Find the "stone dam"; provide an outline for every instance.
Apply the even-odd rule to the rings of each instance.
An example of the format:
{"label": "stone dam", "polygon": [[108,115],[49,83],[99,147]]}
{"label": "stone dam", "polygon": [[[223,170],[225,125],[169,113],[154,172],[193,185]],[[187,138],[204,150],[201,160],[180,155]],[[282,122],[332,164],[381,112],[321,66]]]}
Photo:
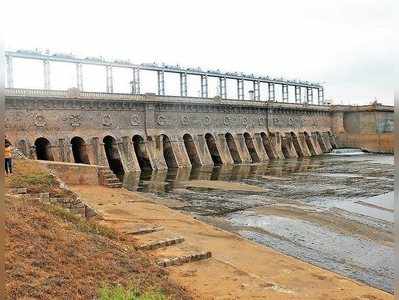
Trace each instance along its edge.
{"label": "stone dam", "polygon": [[121,176],[129,171],[152,170],[197,166],[226,165],[244,163],[260,163],[275,159],[309,157],[328,152],[337,147],[356,147],[370,152],[393,153],[393,107],[380,105],[358,106],[342,106],[283,103],[271,101],[235,100],[211,98],[172,96],[120,94],[71,91],[35,90],[8,88],[6,94],[5,126],[8,140],[28,157],[34,159],[109,166],[116,175]]}

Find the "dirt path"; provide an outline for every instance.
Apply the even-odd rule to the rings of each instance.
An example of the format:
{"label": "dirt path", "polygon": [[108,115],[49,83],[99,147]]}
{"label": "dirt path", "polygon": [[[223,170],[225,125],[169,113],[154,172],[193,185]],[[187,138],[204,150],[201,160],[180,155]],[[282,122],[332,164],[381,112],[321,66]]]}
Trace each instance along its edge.
{"label": "dirt path", "polygon": [[73,190],[80,194],[81,198],[103,214],[106,224],[120,230],[133,226],[149,224],[159,225],[165,228],[165,234],[169,232],[186,238],[184,244],[168,247],[167,251],[157,250],[152,252],[155,256],[179,254],[185,251],[185,247],[189,249],[200,249],[212,252],[212,258],[175,267],[169,267],[170,276],[189,290],[198,299],[303,299],[341,300],[393,299],[392,295],[365,285],[328,271],[279,253],[269,248],[254,243],[199,221],[188,215],[154,202],[146,195],[121,189],[112,189],[96,186],[72,186]]}

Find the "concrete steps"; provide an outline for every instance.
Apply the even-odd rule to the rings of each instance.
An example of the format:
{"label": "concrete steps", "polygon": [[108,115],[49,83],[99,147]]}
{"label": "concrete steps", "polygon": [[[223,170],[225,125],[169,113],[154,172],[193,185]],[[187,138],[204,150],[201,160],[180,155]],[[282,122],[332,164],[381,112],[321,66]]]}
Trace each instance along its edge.
{"label": "concrete steps", "polygon": [[136,247],[139,250],[154,250],[160,248],[166,247],[185,242],[183,237],[171,237],[173,238],[169,238],[161,240],[153,241],[140,245]]}
{"label": "concrete steps", "polygon": [[107,187],[112,188],[121,188],[122,186],[122,184],[115,174],[113,173],[111,169],[107,168],[103,168],[99,170],[99,176],[101,184]]}
{"label": "concrete steps", "polygon": [[163,267],[176,266],[191,262],[207,259],[211,257],[212,255],[210,251],[206,251],[208,252],[203,252],[191,253],[191,254],[174,257],[169,258],[165,258],[158,261],[157,262],[158,265]]}
{"label": "concrete steps", "polygon": [[145,226],[137,225],[135,226],[131,226],[121,229],[121,231],[123,234],[132,235],[142,235],[151,233],[159,231],[163,231],[161,230],[165,229],[161,226]]}
{"label": "concrete steps", "polygon": [[206,251],[188,243],[186,243],[184,237],[179,237],[173,236],[173,233],[163,230],[161,231],[154,231],[147,233],[142,233],[136,236],[135,236],[137,245],[136,248],[140,250],[151,251],[151,254],[157,258],[157,264],[163,267],[176,266],[192,262],[210,258],[213,254],[209,251]]}

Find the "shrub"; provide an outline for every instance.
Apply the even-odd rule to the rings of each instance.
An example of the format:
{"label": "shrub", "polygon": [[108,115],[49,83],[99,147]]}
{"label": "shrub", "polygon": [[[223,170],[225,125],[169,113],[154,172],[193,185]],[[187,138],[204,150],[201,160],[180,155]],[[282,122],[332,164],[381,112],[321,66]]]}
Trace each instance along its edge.
{"label": "shrub", "polygon": [[102,300],[165,300],[167,299],[164,295],[159,292],[152,292],[140,293],[137,288],[131,287],[124,287],[120,285],[103,285],[99,290],[99,299]]}

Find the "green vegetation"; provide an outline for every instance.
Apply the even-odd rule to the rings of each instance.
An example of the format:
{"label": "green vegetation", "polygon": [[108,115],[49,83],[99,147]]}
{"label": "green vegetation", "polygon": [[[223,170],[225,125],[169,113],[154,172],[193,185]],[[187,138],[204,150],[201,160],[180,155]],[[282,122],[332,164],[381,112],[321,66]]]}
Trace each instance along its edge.
{"label": "green vegetation", "polygon": [[99,299],[102,300],[165,300],[167,299],[162,293],[158,292],[153,292],[141,293],[135,288],[128,287],[126,288],[120,285],[110,286],[112,285],[103,285],[99,291]]}
{"label": "green vegetation", "polygon": [[6,187],[13,188],[17,188],[24,187],[28,189],[28,193],[36,193],[49,192],[52,197],[68,197],[73,196],[71,192],[67,190],[60,188],[58,183],[55,177],[49,173],[49,171],[43,166],[36,162],[27,160],[15,160],[14,169],[14,175],[6,177]]}
{"label": "green vegetation", "polygon": [[46,172],[40,171],[31,174],[19,175],[19,174],[10,178],[10,187],[26,187],[31,190],[35,190],[36,192],[47,191],[51,189],[55,185],[57,185],[55,178]]}
{"label": "green vegetation", "polygon": [[101,225],[94,221],[87,220],[59,206],[50,204],[48,205],[43,205],[44,210],[63,219],[63,220],[71,223],[76,226],[77,229],[82,232],[87,233],[99,235],[115,240],[118,238],[117,233],[112,229],[108,227]]}

